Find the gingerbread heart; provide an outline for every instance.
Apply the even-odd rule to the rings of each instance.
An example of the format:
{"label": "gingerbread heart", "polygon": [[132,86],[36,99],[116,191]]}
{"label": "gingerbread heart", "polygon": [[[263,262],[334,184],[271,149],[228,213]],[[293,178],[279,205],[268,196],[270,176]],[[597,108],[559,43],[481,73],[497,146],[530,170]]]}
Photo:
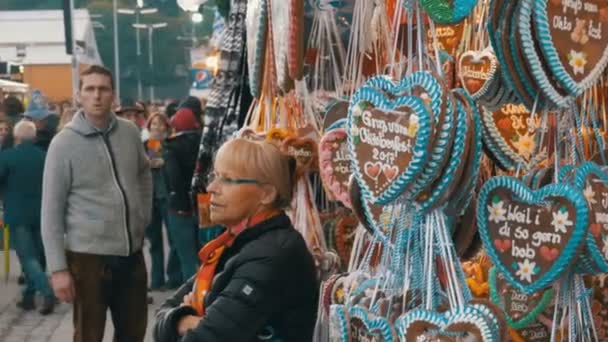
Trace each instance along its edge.
{"label": "gingerbread heart", "polygon": [[499,306],[504,311],[506,320],[510,327],[514,329],[522,329],[535,322],[539,314],[543,313],[553,299],[554,294],[553,289],[548,289],[532,295],[527,295],[510,286],[502,275],[498,273],[494,266],[489,272],[490,297],[493,303]]}
{"label": "gingerbread heart", "polygon": [[[588,208],[584,197],[575,187],[565,184],[552,184],[533,191],[515,178],[502,176],[492,178],[485,183],[478,197],[477,216],[477,225],[486,251],[495,265],[511,286],[527,294],[535,293],[550,285],[562,275],[578,255],[587,232],[588,222]],[[543,247],[557,250],[558,257],[553,258],[554,253],[542,253]],[[504,242],[497,245],[496,241],[510,241],[509,248],[505,248]]]}
{"label": "gingerbread heart", "polygon": [[387,242],[393,238],[389,235],[391,224],[391,218],[400,212],[401,205],[377,205],[373,204],[368,200],[363,197],[359,184],[352,175],[349,184],[349,192],[352,209],[358,219],[367,231],[372,235],[379,237],[380,241]]}
{"label": "gingerbread heart", "polygon": [[349,322],[348,313],[344,305],[337,305],[335,304],[330,307],[330,327],[329,335],[331,341],[335,341],[348,342],[350,334],[349,327]]}
{"label": "gingerbread heart", "polygon": [[393,329],[389,323],[385,318],[375,316],[359,306],[349,309],[349,323],[350,341],[374,341],[391,342],[395,340]]}
{"label": "gingerbread heart", "polygon": [[[363,195],[375,204],[386,204],[397,198],[415,179],[421,172],[426,162],[432,141],[433,123],[431,114],[422,100],[413,96],[401,96],[392,101],[388,100],[383,93],[375,89],[364,87],[356,92],[351,101],[348,118],[349,136],[348,141],[350,153],[353,160],[353,168],[355,176],[362,190]],[[398,175],[392,180],[388,179],[386,174],[378,174],[376,165],[382,169],[386,166],[398,168]]]}
{"label": "gingerbread heart", "polygon": [[432,20],[441,24],[455,24],[461,21],[470,15],[478,0],[421,0],[420,2]]}
{"label": "gingerbread heart", "polygon": [[441,313],[433,312],[420,309],[415,309],[400,317],[396,322],[396,330],[400,341],[461,341],[465,338],[473,338],[474,341],[498,341],[500,328],[496,325],[493,317],[485,316],[479,309],[468,306],[466,306]]}
{"label": "gingerbread heart", "polygon": [[586,239],[586,251],[584,255],[586,262],[590,262],[592,267],[601,273],[608,273],[608,174],[601,169],[600,166],[592,162],[586,162],[579,167],[576,171],[574,185],[581,190],[590,208],[589,223],[589,232]]}
{"label": "gingerbread heart", "polygon": [[335,233],[336,250],[341,260],[342,265],[348,265],[357,227],[358,227],[358,220],[354,217],[350,216],[346,216],[342,218],[337,222]]}
{"label": "gingerbread heart", "polygon": [[434,41],[436,36],[438,49],[445,51],[450,55],[455,55],[458,48],[462,40],[464,31],[464,24],[463,22],[453,25],[435,25],[434,30],[429,28],[427,31],[427,39],[428,51],[431,52],[435,50]]}
{"label": "gingerbread heart", "polygon": [[351,175],[351,162],[349,156],[347,142],[347,133],[345,128],[338,128],[325,133],[319,144],[319,158],[320,174],[326,189],[336,199],[343,203],[346,207],[351,208],[351,204],[348,189],[349,180]]}
{"label": "gingerbread heart", "polygon": [[282,143],[281,149],[283,153],[296,159],[296,173],[300,176],[315,168],[318,157],[317,156],[318,149],[315,141],[309,138],[300,138],[292,137],[287,139]]}
{"label": "gingerbread heart", "polygon": [[541,119],[540,115],[531,115],[524,105],[511,103],[503,106],[498,110],[494,112],[484,110],[482,117],[482,123],[486,132],[485,141],[487,146],[504,168],[511,169],[516,169],[518,165],[525,166],[533,160],[535,161],[546,158],[546,153],[538,152],[537,143],[535,137],[537,131],[541,129]]}
{"label": "gingerbread heart", "polygon": [[496,57],[491,49],[489,48],[482,51],[467,51],[462,54],[459,59],[459,63],[458,72],[460,81],[462,86],[472,98],[476,100],[485,95],[493,81],[498,69],[498,63]]}
{"label": "gingerbread heart", "polygon": [[323,122],[323,126],[324,132],[346,125],[346,120],[349,106],[349,102],[345,100],[339,99],[331,102],[326,106],[324,118]]}
{"label": "gingerbread heart", "polygon": [[605,14],[608,10],[608,2],[601,0],[588,0],[575,2],[542,0],[534,2],[534,15],[536,32],[542,52],[553,75],[564,89],[574,96],[578,96],[597,81],[608,64],[608,19]]}

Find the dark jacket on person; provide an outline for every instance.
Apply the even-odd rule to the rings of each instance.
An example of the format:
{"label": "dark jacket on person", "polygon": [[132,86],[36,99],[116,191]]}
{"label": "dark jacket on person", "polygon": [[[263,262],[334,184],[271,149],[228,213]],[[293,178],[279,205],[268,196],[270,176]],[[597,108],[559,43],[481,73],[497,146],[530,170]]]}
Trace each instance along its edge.
{"label": "dark jacket on person", "polygon": [[47,125],[45,129],[37,130],[36,139],[35,145],[39,147],[45,151],[48,151],[48,149],[52,140],[56,134],[59,123],[59,117],[56,115],[50,115],[46,118],[47,122]]}
{"label": "dark jacket on person", "polygon": [[37,147],[31,142],[24,142],[14,147],[0,152],[0,186],[3,190],[4,212],[5,210],[4,218],[6,223],[10,226],[15,227],[23,225],[36,226],[40,224],[40,216],[42,196],[42,188],[43,172],[45,160],[45,152],[41,149]]}
{"label": "dark jacket on person", "polygon": [[192,291],[195,276],[191,279],[163,304],[157,312],[154,336],[156,342],[223,342],[232,341],[250,342],[263,340],[261,336],[274,335],[266,341],[275,340],[294,342],[311,342],[315,323],[318,303],[318,285],[314,261],[301,235],[293,228],[289,219],[285,214],[280,214],[245,230],[235,240],[232,246],[226,249],[219,260],[211,288],[204,299],[206,312],[196,328],[189,331],[181,339],[177,334],[177,325],[181,318],[188,315],[197,315],[195,310],[189,306],[180,306],[184,296]]}
{"label": "dark jacket on person", "polygon": [[200,133],[197,131],[184,131],[166,139],[163,151],[164,163],[164,172],[169,193],[168,200],[168,208],[170,212],[193,213],[192,203],[190,196],[190,191],[200,139]]}

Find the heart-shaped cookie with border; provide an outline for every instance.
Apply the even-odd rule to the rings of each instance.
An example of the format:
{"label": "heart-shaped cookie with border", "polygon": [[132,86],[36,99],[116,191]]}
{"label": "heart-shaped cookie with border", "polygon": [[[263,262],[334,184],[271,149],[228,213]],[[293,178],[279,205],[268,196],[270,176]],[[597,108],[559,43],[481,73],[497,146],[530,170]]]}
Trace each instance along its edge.
{"label": "heart-shaped cookie with border", "polygon": [[533,323],[537,319],[538,315],[544,312],[553,299],[554,294],[553,289],[548,289],[532,295],[527,295],[521,292],[509,285],[502,275],[498,273],[494,266],[489,272],[490,297],[493,303],[499,306],[505,314],[505,318],[510,327],[514,329],[521,329]]}
{"label": "heart-shaped cookie with border", "polygon": [[499,327],[494,325],[492,317],[484,317],[479,309],[466,306],[442,313],[433,312],[420,309],[415,309],[400,317],[396,322],[396,330],[400,341],[460,341],[466,338],[473,338],[474,341],[480,341],[489,342],[498,340],[497,332],[499,331]]}
{"label": "heart-shaped cookie with border", "polygon": [[345,128],[338,128],[325,133],[319,144],[319,158],[320,174],[326,189],[336,199],[343,203],[346,207],[351,208],[350,196],[348,191],[349,181],[351,174],[351,162],[347,142],[347,133]]}
{"label": "heart-shaped cookie with border", "polygon": [[574,185],[581,190],[590,208],[589,223],[589,230],[586,241],[586,253],[583,255],[587,262],[591,262],[593,268],[600,273],[604,273],[608,272],[608,174],[601,169],[600,166],[592,162],[585,162],[577,169],[574,181]]}
{"label": "heart-shaped cookie with border", "polygon": [[551,184],[534,192],[517,179],[510,177],[500,176],[489,179],[483,186],[478,197],[477,216],[477,224],[485,249],[492,261],[511,286],[527,294],[535,293],[550,285],[566,271],[579,254],[586,236],[588,224],[588,208],[584,196],[575,187],[565,184]]}
{"label": "heart-shaped cookie with border", "polygon": [[296,175],[301,176],[307,172],[315,169],[318,159],[317,155],[318,151],[317,143],[313,140],[309,138],[290,137],[286,139],[281,146],[281,151],[285,154],[296,159]]}
{"label": "heart-shaped cookie with border", "polygon": [[392,327],[386,319],[381,317],[377,317],[361,307],[357,306],[349,309],[349,328],[351,341],[367,341],[390,342],[394,341],[394,332]]}
{"label": "heart-shaped cookie with border", "polygon": [[265,54],[268,26],[268,13],[267,15],[268,5],[267,0],[253,0],[248,3],[247,10],[246,20],[245,20],[247,36],[247,53],[249,76],[250,90],[253,97],[259,97],[261,93]]}
{"label": "heart-shaped cookie with border", "polygon": [[480,51],[465,51],[459,58],[459,63],[458,72],[462,87],[466,90],[471,97],[476,100],[485,95],[493,81],[498,69],[498,62],[491,48]]}
{"label": "heart-shaped cookie with border", "polygon": [[365,87],[359,89],[353,96],[349,110],[348,121],[349,134],[348,141],[350,154],[353,161],[353,170],[364,196],[375,204],[387,204],[397,198],[415,179],[421,172],[426,163],[432,142],[433,122],[432,115],[423,101],[415,96],[401,96],[392,101],[388,100],[384,94],[377,90]]}
{"label": "heart-shaped cookie with border", "polygon": [[470,15],[477,3],[477,0],[421,0],[420,2],[431,19],[436,22],[442,24],[456,24],[463,20]]}
{"label": "heart-shaped cookie with border", "polygon": [[550,69],[562,87],[575,97],[597,82],[608,63],[608,2],[601,0],[567,1],[541,0],[534,2],[534,13],[535,27],[541,50]]}

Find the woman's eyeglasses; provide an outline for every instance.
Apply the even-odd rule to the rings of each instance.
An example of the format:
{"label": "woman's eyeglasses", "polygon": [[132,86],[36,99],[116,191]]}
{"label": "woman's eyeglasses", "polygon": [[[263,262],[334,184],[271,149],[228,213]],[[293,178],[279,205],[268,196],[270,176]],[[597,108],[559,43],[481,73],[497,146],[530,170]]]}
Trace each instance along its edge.
{"label": "woman's eyeglasses", "polygon": [[212,172],[208,174],[207,179],[207,185],[208,185],[217,180],[220,184],[225,185],[251,184],[262,184],[261,182],[255,179],[243,178],[232,178],[219,175],[214,172]]}

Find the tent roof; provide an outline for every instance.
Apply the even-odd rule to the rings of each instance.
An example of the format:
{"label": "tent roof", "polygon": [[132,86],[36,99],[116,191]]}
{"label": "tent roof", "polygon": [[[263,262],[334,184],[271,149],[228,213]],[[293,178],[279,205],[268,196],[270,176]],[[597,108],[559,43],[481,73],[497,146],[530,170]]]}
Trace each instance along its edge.
{"label": "tent roof", "polygon": [[[17,46],[26,47],[26,57],[19,62],[26,64],[61,64],[70,63],[70,56],[65,53],[65,41],[63,19],[63,10],[34,10],[30,11],[0,11],[0,32],[4,32],[0,36],[0,60],[18,61]],[[89,56],[79,56],[79,58],[88,57],[89,61],[100,62],[90,16],[87,9],[75,9],[74,14],[74,24],[73,31],[75,40],[84,41],[96,51]]]}
{"label": "tent roof", "polygon": [[2,89],[6,89],[10,91],[17,92],[27,92],[29,88],[30,87],[26,84],[16,82],[0,79],[0,88]]}

